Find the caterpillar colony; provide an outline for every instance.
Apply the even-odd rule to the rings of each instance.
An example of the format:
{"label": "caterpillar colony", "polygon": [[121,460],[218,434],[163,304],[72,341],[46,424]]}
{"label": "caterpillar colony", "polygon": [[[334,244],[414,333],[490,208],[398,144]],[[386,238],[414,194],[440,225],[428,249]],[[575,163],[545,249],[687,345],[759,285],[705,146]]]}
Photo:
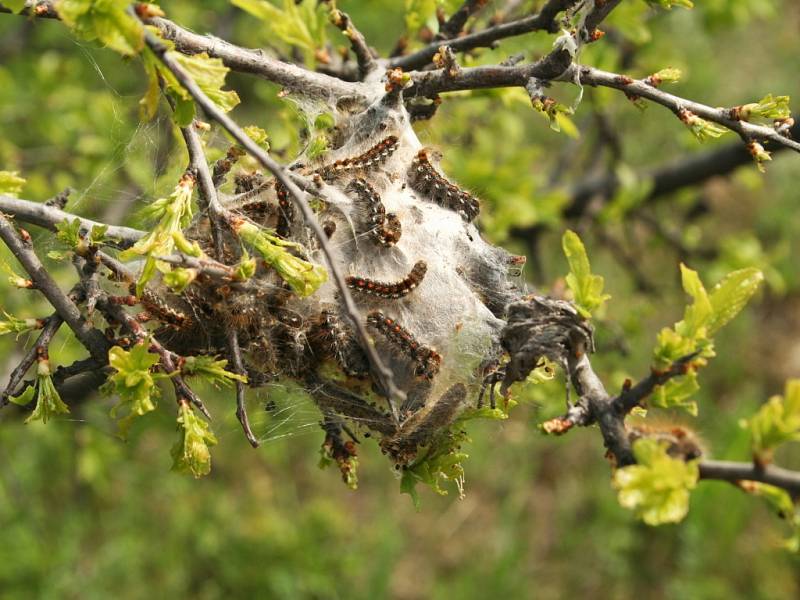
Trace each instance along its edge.
{"label": "caterpillar colony", "polygon": [[[260,266],[254,278],[259,284],[257,292],[215,285],[201,276],[180,295],[171,295],[170,304],[186,318],[179,326],[163,327],[158,335],[162,342],[180,353],[225,353],[226,330],[236,329],[252,386],[289,380],[300,383],[322,411],[327,447],[344,471],[355,444],[338,439],[342,434],[374,436],[398,470],[410,468],[435,444],[445,448],[460,414],[476,407],[488,364],[497,364],[503,355],[498,340],[506,305],[523,295],[516,282],[523,259],[485,242],[474,223],[479,211],[479,200],[444,176],[436,160],[436,153],[422,147],[399,96],[378,83],[370,100],[331,106],[300,105],[311,123],[319,112],[332,113],[335,121],[327,154],[313,161],[301,154],[288,166],[291,170],[308,176],[325,195],[312,204],[377,350],[406,396],[397,423],[379,392],[367,359],[343,310],[336,286],[329,280],[308,298],[295,295],[274,270]],[[316,241],[294,207],[286,189],[259,172],[233,172],[234,194],[223,195],[227,208],[299,245],[298,256],[320,265],[326,264]],[[208,218],[200,214],[186,233],[213,252]],[[223,241],[226,262],[233,265],[241,251],[241,242],[232,238]],[[221,187],[226,175],[214,172]]]}

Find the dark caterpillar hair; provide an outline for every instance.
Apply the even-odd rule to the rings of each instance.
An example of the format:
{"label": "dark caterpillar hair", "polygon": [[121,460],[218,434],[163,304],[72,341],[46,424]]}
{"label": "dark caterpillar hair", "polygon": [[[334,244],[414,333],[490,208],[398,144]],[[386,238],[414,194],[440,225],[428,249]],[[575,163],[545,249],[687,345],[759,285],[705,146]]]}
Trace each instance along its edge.
{"label": "dark caterpillar hair", "polygon": [[366,211],[366,229],[370,231],[375,241],[380,245],[389,247],[395,245],[400,239],[402,232],[401,224],[397,216],[393,213],[386,214],[384,205],[378,192],[363,178],[355,178],[348,185],[346,190],[354,193]]}
{"label": "dark caterpillar hair", "polygon": [[392,319],[386,316],[380,311],[373,311],[368,314],[367,323],[382,334],[395,345],[415,363],[415,374],[430,379],[438,373],[442,360],[441,355],[433,349],[423,345],[416,341],[412,334]]}
{"label": "dark caterpillar hair", "polygon": [[323,310],[312,326],[309,335],[309,343],[312,349],[324,357],[334,358],[347,376],[358,378],[366,378],[369,374],[369,362],[363,350],[352,332],[332,310]]}
{"label": "dark caterpillar hair", "polygon": [[413,267],[407,276],[398,282],[390,283],[379,282],[371,279],[353,276],[346,277],[346,283],[349,288],[374,296],[387,299],[397,299],[406,296],[417,287],[422,281],[427,271],[427,263],[424,261],[418,261]]}
{"label": "dark caterpillar hair", "polygon": [[276,192],[279,206],[278,215],[278,221],[276,227],[276,233],[283,238],[288,238],[291,232],[291,225],[294,220],[294,208],[289,197],[288,191],[284,185],[276,181]]}
{"label": "dark caterpillar hair", "polygon": [[396,136],[392,135],[383,139],[377,144],[365,152],[355,157],[336,160],[334,163],[316,169],[314,173],[320,175],[325,182],[330,183],[340,176],[346,173],[358,170],[369,170],[386,161],[394,152],[398,148],[399,142]]}
{"label": "dark caterpillar hair", "polygon": [[450,182],[439,173],[431,163],[428,156],[428,150],[422,148],[412,162],[408,172],[409,183],[412,189],[427,196],[441,206],[457,212],[465,221],[470,222],[479,214],[480,206],[478,200],[470,194]]}

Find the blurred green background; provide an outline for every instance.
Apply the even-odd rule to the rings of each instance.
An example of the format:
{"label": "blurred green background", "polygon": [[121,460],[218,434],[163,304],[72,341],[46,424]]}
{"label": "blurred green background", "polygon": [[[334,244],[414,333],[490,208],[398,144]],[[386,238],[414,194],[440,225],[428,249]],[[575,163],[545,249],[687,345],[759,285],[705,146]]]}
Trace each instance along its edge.
{"label": "blurred green background", "polygon": [[[800,593],[799,559],[781,551],[782,524],[755,500],[722,483],[702,483],[692,496],[690,515],[682,525],[647,528],[617,504],[597,431],[575,431],[562,438],[543,438],[536,424],[563,409],[563,383],[556,382],[516,393],[521,403],[508,422],[473,425],[464,498],[425,491],[418,513],[372,441],[360,444],[360,488],[350,492],[334,470],[318,470],[319,417],[310,403],[267,387],[250,395],[251,420],[265,444],[251,450],[233,417],[233,394],[205,389],[220,442],[213,450],[213,474],[197,481],[169,472],[175,411],[166,392],[158,411],[137,423],[127,444],[116,439],[108,399],[96,398],[74,407],[69,418],[27,426],[11,408],[0,414],[0,598],[488,598],[796,598]],[[559,289],[565,268],[559,238],[567,226],[579,231],[612,299],[598,329],[598,369],[612,386],[645,374],[658,330],[680,318],[685,301],[677,278],[680,259],[701,272],[709,284],[732,269],[753,264],[766,272],[768,285],[753,304],[717,338],[718,356],[701,375],[700,416],[694,424],[716,458],[747,460],[748,440],[737,424],[800,371],[800,307],[798,158],[781,152],[761,176],[754,165],[645,202],[646,182],[636,174],[736,141],[732,134],[702,147],[670,112],[653,105],[642,113],[616,91],[591,89],[574,115],[580,138],[552,132],[518,89],[448,95],[434,120],[416,125],[422,142],[442,149],[448,174],[484,198],[480,223],[488,238],[530,258],[524,275],[532,289]],[[116,223],[135,223],[134,211],[171,188],[186,159],[166,116],[140,124],[137,103],[146,88],[140,65],[73,38],[62,25],[0,14],[0,169],[19,170],[29,181],[21,196],[42,201],[69,185],[75,189],[67,209]],[[653,12],[640,0],[620,5],[604,28],[609,36],[581,53],[580,62],[641,77],[666,66],[680,67],[685,77],[669,90],[716,107],[752,102],[769,93],[799,97],[800,6],[790,0],[704,0],[692,11]],[[289,160],[300,144],[298,111],[269,83],[232,73],[228,81],[244,100],[232,115],[241,123],[265,127],[277,156]],[[386,55],[409,25],[414,48],[420,24],[435,25],[433,1],[341,0],[373,45]],[[255,48],[276,42],[268,27],[224,1],[163,1],[167,14],[181,24]],[[616,172],[627,182],[616,196],[574,220],[562,218],[571,188],[588,177]],[[553,37],[534,33],[468,59],[468,63],[496,62],[518,51],[531,59],[548,51]],[[43,316],[48,308],[35,295],[9,288],[0,281],[0,308],[21,316]],[[0,374],[4,382],[29,339],[0,338]],[[62,332],[51,348],[51,358],[62,365],[82,354]],[[576,98],[575,88],[560,84],[550,92],[568,104]],[[800,467],[800,454],[791,448],[777,457],[782,465]],[[72,279],[71,269],[52,263],[66,287]],[[44,232],[32,232],[43,249],[54,247]],[[346,42],[336,30],[327,32],[334,49]],[[493,1],[484,12],[489,16],[507,3]],[[527,11],[543,2],[520,2],[517,11]],[[406,19],[406,5],[422,18]]]}

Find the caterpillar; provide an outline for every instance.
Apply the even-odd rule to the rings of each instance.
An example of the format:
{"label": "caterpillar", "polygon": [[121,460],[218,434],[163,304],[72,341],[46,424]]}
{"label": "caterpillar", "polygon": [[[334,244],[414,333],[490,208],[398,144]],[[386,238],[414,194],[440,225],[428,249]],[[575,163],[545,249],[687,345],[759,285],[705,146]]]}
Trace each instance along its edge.
{"label": "caterpillar", "polygon": [[396,136],[390,135],[365,152],[355,157],[336,160],[334,163],[316,169],[314,173],[319,175],[328,184],[344,173],[351,172],[357,170],[368,170],[386,161],[394,152],[398,148],[399,142]]}
{"label": "caterpillar", "polygon": [[629,439],[632,443],[641,438],[649,438],[666,443],[668,455],[687,461],[702,457],[705,453],[703,441],[694,431],[685,425],[656,420],[636,421],[627,424],[628,434]]}
{"label": "caterpillar", "polygon": [[439,173],[431,163],[426,149],[421,149],[413,160],[408,172],[409,181],[411,188],[420,193],[429,196],[431,200],[443,207],[454,211],[461,215],[466,222],[471,222],[479,214],[480,206],[478,200],[471,195],[450,182]]}
{"label": "caterpillar", "polygon": [[396,460],[401,463],[406,464],[416,456],[418,446],[425,446],[433,440],[437,433],[448,427],[456,417],[459,408],[466,398],[467,389],[464,384],[458,383],[448,389],[427,412],[417,412],[405,421],[395,436],[387,439],[382,443],[382,447]]}
{"label": "caterpillar", "polygon": [[366,209],[366,224],[374,239],[379,245],[390,247],[398,242],[402,233],[402,227],[398,217],[393,213],[386,214],[384,205],[377,191],[363,178],[355,178],[348,184],[346,191],[354,193]]}
{"label": "caterpillar", "polygon": [[400,281],[392,283],[385,283],[366,278],[351,276],[346,277],[346,283],[349,288],[374,296],[387,299],[397,299],[406,296],[417,287],[422,281],[427,271],[427,263],[424,261],[418,261],[412,268],[408,275]]}
{"label": "caterpillar", "polygon": [[350,377],[363,378],[369,376],[369,364],[366,356],[351,331],[341,321],[335,313],[329,310],[323,310],[316,321],[312,326],[309,336],[309,344],[324,356],[334,357],[344,373]]}
{"label": "caterpillar", "polygon": [[367,316],[367,323],[377,330],[404,353],[410,357],[412,361],[416,363],[415,374],[431,380],[438,373],[442,359],[441,355],[433,349],[421,344],[414,339],[413,335],[394,320],[386,316],[380,311],[372,311]]}

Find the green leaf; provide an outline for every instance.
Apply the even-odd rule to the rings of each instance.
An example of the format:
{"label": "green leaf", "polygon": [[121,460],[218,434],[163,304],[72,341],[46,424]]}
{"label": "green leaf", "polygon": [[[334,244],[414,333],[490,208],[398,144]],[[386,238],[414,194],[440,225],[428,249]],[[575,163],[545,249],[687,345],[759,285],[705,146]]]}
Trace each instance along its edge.
{"label": "green leaf", "polygon": [[789,551],[795,553],[800,552],[800,514],[789,493],[781,488],[761,482],[751,481],[743,481],[738,484],[740,488],[752,495],[762,498],[778,516],[788,522],[792,531],[791,536],[784,541],[784,547]]}
{"label": "green leaf", "polygon": [[741,311],[758,289],[764,279],[764,275],[760,270],[753,268],[740,269],[730,273],[712,289],[709,299],[713,310],[713,314],[707,325],[708,334],[712,335],[729,322]]}
{"label": "green leaf", "polygon": [[694,7],[692,0],[646,0],[647,3],[654,6],[659,6],[664,9],[668,10],[675,6],[684,7],[682,8],[690,9]]}
{"label": "green leaf", "polygon": [[618,500],[622,506],[635,511],[636,515],[649,525],[657,525],[680,522],[688,513],[690,491],[695,487],[699,476],[698,461],[685,462],[679,459],[670,457],[667,452],[668,443],[642,437],[633,444],[633,451],[637,464],[619,468],[614,472],[613,485],[618,489]]}
{"label": "green leaf", "polygon": [[16,197],[21,192],[26,181],[25,179],[19,176],[17,171],[0,171],[0,194],[4,194]]}
{"label": "green leaf", "polygon": [[[141,55],[148,82],[148,88],[140,102],[140,115],[143,120],[150,120],[156,115],[160,87],[158,82],[162,82],[165,92],[174,100],[174,120],[181,127],[189,126],[194,118],[195,110],[193,98],[174,75],[149,48],[145,48]],[[200,88],[221,111],[227,112],[239,104],[240,100],[236,91],[222,89],[225,84],[225,78],[229,70],[219,58],[210,58],[206,52],[188,56],[173,50],[175,44],[162,38],[161,42],[169,48],[168,54],[180,64]],[[160,36],[157,30],[153,30],[155,34]]]}
{"label": "green leaf", "polygon": [[303,55],[306,66],[313,67],[319,52],[325,47],[327,41],[326,28],[328,21],[327,17],[330,10],[326,3],[320,3],[315,0],[303,0],[299,2],[292,0],[283,0],[281,8],[265,0],[231,0],[231,3],[261,20],[267,29],[267,39],[271,41],[276,38],[289,46],[299,48]]}
{"label": "green leaf", "polygon": [[163,274],[162,277],[163,282],[174,292],[178,294],[182,293],[196,278],[199,272],[196,269],[173,268]]}
{"label": "green leaf", "polygon": [[134,55],[144,47],[144,31],[140,21],[130,15],[126,11],[130,3],[126,0],[57,0],[55,7],[62,20],[80,37],[87,40],[97,40],[114,50],[124,55]]}
{"label": "green leaf", "polygon": [[[225,78],[230,69],[225,67],[221,59],[209,57],[207,53],[188,55],[172,51],[169,55],[179,62],[206,95],[224,112],[228,112],[241,102],[236,91],[221,89],[225,84]],[[188,92],[181,88],[185,93],[179,94],[186,100],[192,99]]]}
{"label": "green leaf", "polygon": [[75,248],[81,244],[82,240],[80,233],[81,225],[80,219],[76,218],[70,222],[67,218],[56,225],[56,238],[70,248]]}
{"label": "green leaf", "polygon": [[750,103],[739,107],[736,111],[738,118],[748,121],[753,116],[757,116],[765,119],[774,120],[782,120],[787,119],[792,115],[789,107],[790,97],[785,95],[773,97],[773,94],[769,94],[756,103]]}
{"label": "green leaf", "polygon": [[771,462],[774,451],[781,444],[792,441],[800,441],[800,379],[787,380],[784,397],[775,396],[768,400],[751,419],[742,422],[742,425],[750,431],[752,448],[754,455],[759,462],[765,463]]}
{"label": "green leaf", "polygon": [[188,376],[201,376],[213,385],[231,386],[235,380],[246,384],[248,380],[246,376],[228,371],[225,368],[229,362],[224,359],[219,359],[209,356],[198,355],[186,357],[184,364],[180,370]]}
{"label": "green leaf", "polygon": [[19,397],[9,397],[10,401],[23,407],[35,399],[37,403],[33,413],[24,421],[27,423],[38,420],[46,424],[54,415],[70,413],[68,406],[62,400],[52,381],[50,364],[48,360],[39,360],[37,368],[36,382],[27,388]]}
{"label": "green leaf", "polygon": [[3,0],[3,5],[9,9],[14,13],[20,13],[25,6],[25,0]]}
{"label": "green leaf", "polygon": [[111,347],[108,354],[110,366],[117,372],[109,376],[103,387],[105,393],[119,396],[119,402],[111,409],[111,416],[115,418],[122,416],[118,424],[120,437],[125,438],[131,425],[136,418],[154,410],[156,406],[154,401],[159,395],[159,389],[156,385],[156,379],[166,375],[155,375],[150,371],[159,361],[159,355],[149,352],[147,343],[139,343],[127,351],[118,346]]}
{"label": "green leaf", "polygon": [[29,318],[23,319],[18,318],[4,311],[5,320],[0,319],[0,335],[4,335],[10,333],[14,333],[19,334],[42,328],[44,324],[44,322],[38,319]]}
{"label": "green leaf", "polygon": [[179,435],[177,440],[173,446],[171,452],[173,459],[172,469],[181,473],[190,474],[197,478],[207,475],[211,468],[211,457],[209,447],[218,443],[208,423],[196,415],[190,406],[186,402],[181,402],[177,420]]}
{"label": "green leaf", "polygon": [[683,376],[672,378],[663,385],[657,386],[648,403],[652,406],[669,409],[674,408],[683,409],[693,416],[697,416],[698,412],[698,407],[696,402],[688,400],[699,390],[699,385],[697,381],[697,373],[693,371]]}
{"label": "green leaf", "polygon": [[250,222],[242,221],[236,224],[236,232],[244,242],[253,246],[270,266],[272,266],[299,296],[304,297],[311,295],[327,280],[327,272],[321,265],[317,265],[298,258],[287,251],[284,247],[297,247],[297,244],[282,240],[268,231]]}
{"label": "green leaf", "polygon": [[143,212],[144,216],[158,219],[158,223],[147,235],[137,241],[135,245],[119,255],[122,260],[129,260],[137,256],[143,256],[148,257],[136,285],[136,294],[140,295],[145,286],[155,273],[157,264],[156,257],[171,254],[175,246],[176,234],[180,234],[183,228],[188,226],[192,217],[192,206],[191,202],[195,183],[194,177],[185,173],[169,198],[162,198],[150,204]]}
{"label": "green leaf", "polygon": [[566,277],[566,282],[573,294],[575,305],[584,318],[590,318],[592,313],[598,309],[611,297],[603,293],[604,281],[602,277],[591,273],[590,263],[584,246],[578,235],[569,229],[562,238],[562,247],[570,268],[570,272]]}

